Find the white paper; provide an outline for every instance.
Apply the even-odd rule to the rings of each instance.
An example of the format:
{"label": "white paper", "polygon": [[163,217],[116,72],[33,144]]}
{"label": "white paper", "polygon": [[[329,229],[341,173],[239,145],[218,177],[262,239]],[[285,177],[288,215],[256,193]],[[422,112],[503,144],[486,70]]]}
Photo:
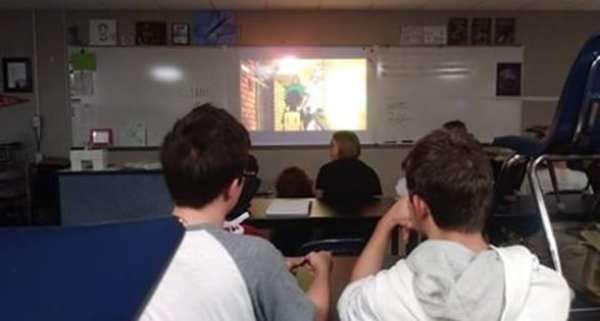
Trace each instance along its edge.
{"label": "white paper", "polygon": [[423,40],[424,44],[429,45],[445,45],[447,41],[447,28],[444,24],[439,26],[423,26]]}
{"label": "white paper", "polygon": [[286,216],[290,215],[295,216],[308,216],[310,211],[311,203],[312,199],[285,199],[279,198],[273,200],[269,206],[266,211],[266,215],[271,216]]}
{"label": "white paper", "polygon": [[401,32],[400,45],[423,45],[423,34],[424,30],[422,26],[401,26]]}

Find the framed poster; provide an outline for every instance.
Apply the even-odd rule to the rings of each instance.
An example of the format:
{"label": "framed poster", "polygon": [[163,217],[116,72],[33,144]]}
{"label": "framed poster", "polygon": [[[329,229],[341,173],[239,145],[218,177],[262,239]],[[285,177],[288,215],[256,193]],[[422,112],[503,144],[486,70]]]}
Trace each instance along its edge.
{"label": "framed poster", "polygon": [[96,19],[94,20],[90,20],[90,24],[89,29],[90,37],[89,41],[90,45],[105,46],[117,46],[117,25],[116,20],[110,19]]}
{"label": "framed poster", "polygon": [[468,40],[469,36],[468,29],[469,31],[468,18],[450,18],[448,25],[448,45],[468,45]]}
{"label": "framed poster", "polygon": [[171,23],[171,45],[190,45],[190,25],[187,23]]}
{"label": "framed poster", "polygon": [[194,45],[231,45],[236,43],[237,39],[237,29],[235,19],[235,15],[233,11],[207,10],[202,10],[193,12],[193,38],[192,40]]}
{"label": "framed poster", "polygon": [[166,32],[166,22],[162,21],[142,21],[136,23],[136,45],[165,45],[167,41]]}
{"label": "framed poster", "polygon": [[492,45],[492,18],[474,18],[471,23],[471,45]]}
{"label": "framed poster", "polygon": [[496,96],[521,96],[521,63],[497,63],[496,86]]}
{"label": "framed poster", "polygon": [[3,85],[4,92],[15,93],[29,93],[33,91],[33,83],[31,63],[31,58],[4,58],[2,61]]}
{"label": "framed poster", "polygon": [[495,18],[495,45],[516,45],[516,23],[514,18]]}

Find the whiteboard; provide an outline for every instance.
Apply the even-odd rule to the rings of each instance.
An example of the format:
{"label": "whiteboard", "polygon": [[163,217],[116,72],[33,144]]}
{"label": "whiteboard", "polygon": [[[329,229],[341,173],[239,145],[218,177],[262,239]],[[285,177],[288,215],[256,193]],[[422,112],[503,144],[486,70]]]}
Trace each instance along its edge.
{"label": "whiteboard", "polygon": [[376,140],[381,143],[414,141],[449,121],[458,119],[465,122],[470,132],[482,142],[490,142],[496,136],[519,134],[521,129],[521,97],[496,97],[496,69],[498,63],[523,63],[523,50],[519,47],[453,47],[391,48],[377,48],[374,53],[374,58],[377,62],[377,102],[379,114],[379,127]]}
{"label": "whiteboard", "polygon": [[[90,128],[109,128],[113,130],[113,140],[115,146],[125,146],[129,145],[124,134],[141,122],[145,127],[146,141],[144,145],[159,146],[164,136],[177,120],[194,107],[204,102],[211,102],[223,107],[230,106],[229,112],[237,117],[238,109],[230,107],[239,105],[238,59],[236,50],[225,48],[206,48],[192,50],[188,48],[166,47],[136,47],[118,48],[95,48],[86,50],[96,54],[97,67],[92,77],[93,94],[88,95],[78,94],[71,89],[72,124],[73,146],[83,146],[88,141]],[[80,48],[71,48],[70,52],[78,52]]]}
{"label": "whiteboard", "polygon": [[[377,143],[414,141],[450,120],[459,119],[465,122],[472,133],[482,141],[489,141],[500,135],[519,134],[521,127],[521,99],[517,97],[495,97],[496,64],[502,62],[523,62],[523,49],[519,47],[393,47],[384,48],[370,47],[339,48],[334,51],[330,48],[310,47],[310,56],[317,57],[320,51],[323,56],[331,57],[333,51],[363,52],[369,62],[367,97],[369,131],[359,134],[363,143]],[[110,128],[113,132],[113,141],[115,146],[158,146],[175,121],[194,107],[204,102],[213,102],[238,117],[240,112],[240,52],[248,51],[244,48],[174,47],[94,47],[85,50],[96,54],[97,69],[82,81],[91,89],[82,92],[70,83],[72,116],[72,144],[77,147],[84,146],[89,139],[89,131],[93,128]],[[144,133],[143,143],[132,144],[131,134],[141,127]],[[328,144],[329,134],[321,136],[319,143]],[[252,133],[253,142],[260,144],[258,133]],[[297,51],[301,54],[302,49],[286,50],[279,48],[281,52]],[[81,48],[71,47],[69,53],[79,52]],[[294,144],[294,139],[285,144]]]}

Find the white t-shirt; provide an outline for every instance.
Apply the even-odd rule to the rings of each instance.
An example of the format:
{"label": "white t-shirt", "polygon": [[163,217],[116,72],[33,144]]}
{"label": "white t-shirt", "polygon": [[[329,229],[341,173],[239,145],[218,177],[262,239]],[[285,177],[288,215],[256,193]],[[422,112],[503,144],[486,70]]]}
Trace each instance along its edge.
{"label": "white t-shirt", "polygon": [[188,229],[178,249],[139,319],[144,321],[157,320],[174,320],[178,321],[193,320],[231,320],[242,321],[265,320],[313,320],[315,309],[284,265],[284,260],[280,253],[267,241],[254,237],[228,233],[215,226],[202,225]]}

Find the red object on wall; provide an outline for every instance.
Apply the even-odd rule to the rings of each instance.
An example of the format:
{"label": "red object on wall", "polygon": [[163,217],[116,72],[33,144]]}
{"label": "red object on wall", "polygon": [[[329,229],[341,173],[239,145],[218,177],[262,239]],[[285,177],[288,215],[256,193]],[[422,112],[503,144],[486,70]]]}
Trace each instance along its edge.
{"label": "red object on wall", "polygon": [[29,100],[17,97],[0,94],[0,108],[19,104],[24,103],[29,101]]}

